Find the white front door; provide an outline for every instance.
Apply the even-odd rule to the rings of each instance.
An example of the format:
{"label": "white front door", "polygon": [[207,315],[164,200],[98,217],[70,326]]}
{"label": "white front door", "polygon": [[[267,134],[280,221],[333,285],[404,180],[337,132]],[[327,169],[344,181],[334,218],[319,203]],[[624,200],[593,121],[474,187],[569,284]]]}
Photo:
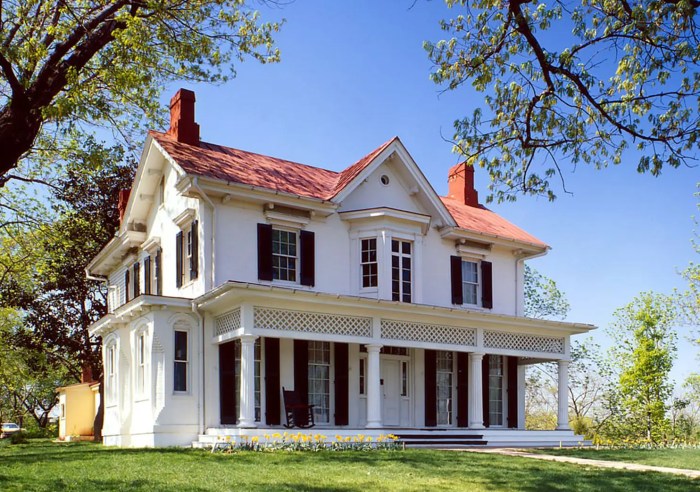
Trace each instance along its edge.
{"label": "white front door", "polygon": [[382,418],[384,425],[393,426],[398,426],[401,422],[401,392],[400,388],[401,380],[401,360],[382,358],[381,363],[381,385],[383,398],[382,401]]}

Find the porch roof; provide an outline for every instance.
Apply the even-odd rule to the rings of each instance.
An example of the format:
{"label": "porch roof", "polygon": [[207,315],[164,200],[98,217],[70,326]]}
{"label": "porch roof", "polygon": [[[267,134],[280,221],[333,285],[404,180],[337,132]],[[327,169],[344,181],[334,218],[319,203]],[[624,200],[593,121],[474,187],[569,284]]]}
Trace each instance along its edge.
{"label": "porch roof", "polygon": [[257,299],[292,300],[296,302],[305,302],[308,306],[329,306],[362,309],[362,316],[390,316],[410,320],[417,316],[434,318],[439,322],[449,322],[455,325],[491,328],[497,326],[510,329],[516,329],[531,333],[544,332],[549,334],[566,335],[582,334],[597,328],[590,324],[546,320],[494,313],[466,308],[446,307],[413,303],[407,303],[348,295],[318,292],[300,288],[234,281],[228,281],[192,301],[194,307],[216,315],[222,314],[231,308],[232,304],[239,303],[253,302]]}

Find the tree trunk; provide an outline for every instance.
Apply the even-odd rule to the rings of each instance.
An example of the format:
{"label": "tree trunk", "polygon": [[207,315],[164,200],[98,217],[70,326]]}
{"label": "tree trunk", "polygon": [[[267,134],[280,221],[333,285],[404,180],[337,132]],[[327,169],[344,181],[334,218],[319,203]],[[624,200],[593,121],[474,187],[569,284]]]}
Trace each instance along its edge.
{"label": "tree trunk", "polygon": [[25,104],[18,102],[16,98],[11,103],[0,110],[0,150],[0,187],[2,187],[6,181],[3,177],[12,169],[16,167],[18,161],[32,146],[42,124],[41,112],[31,109]]}

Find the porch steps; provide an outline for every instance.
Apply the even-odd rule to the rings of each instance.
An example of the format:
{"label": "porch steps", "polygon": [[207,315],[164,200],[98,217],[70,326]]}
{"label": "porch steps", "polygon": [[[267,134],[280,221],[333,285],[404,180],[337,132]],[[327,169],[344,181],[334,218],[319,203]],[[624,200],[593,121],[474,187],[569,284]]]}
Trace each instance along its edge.
{"label": "porch steps", "polygon": [[454,432],[433,430],[422,432],[393,432],[405,446],[412,448],[433,447],[446,448],[444,447],[454,448],[459,447],[486,446],[488,443],[482,434],[478,434],[462,432]]}

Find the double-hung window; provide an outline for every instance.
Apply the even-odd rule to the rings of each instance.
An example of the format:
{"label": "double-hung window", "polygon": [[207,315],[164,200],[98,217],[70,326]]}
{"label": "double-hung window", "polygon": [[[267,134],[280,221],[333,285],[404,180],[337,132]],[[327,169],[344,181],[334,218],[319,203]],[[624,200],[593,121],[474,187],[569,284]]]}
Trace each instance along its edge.
{"label": "double-hung window", "polygon": [[361,239],[361,270],[362,288],[376,288],[378,285],[378,272],[377,249],[377,238],[367,238],[365,239]]}
{"label": "double-hung window", "polygon": [[188,281],[194,280],[198,277],[199,263],[199,252],[198,221],[194,219],[189,226],[185,228],[176,235],[176,287],[181,287]]}
{"label": "double-hung window", "polygon": [[116,403],[114,400],[117,394],[116,383],[116,343],[112,342],[107,346],[105,363],[106,367],[107,396],[110,404]]}
{"label": "double-hung window", "polygon": [[411,302],[412,298],[412,242],[396,239],[392,239],[391,243],[392,255],[392,301]]}
{"label": "double-hung window", "polygon": [[137,395],[143,395],[145,391],[146,365],[146,334],[142,331],[138,336],[136,341],[137,343],[137,349],[136,353],[137,359]]}
{"label": "double-hung window", "polygon": [[330,377],[331,363],[330,342],[310,341],[308,345],[308,403],[314,405],[314,418],[317,423],[330,423]]}
{"label": "double-hung window", "polygon": [[297,232],[273,228],[272,233],[272,244],[273,280],[279,280],[293,282],[297,282],[298,261]]}
{"label": "double-hung window", "polygon": [[274,227],[270,224],[258,224],[258,279],[265,281],[278,281],[294,283],[306,286],[315,286],[315,232],[304,230],[293,230]]}
{"label": "double-hung window", "polygon": [[463,304],[476,305],[478,304],[479,284],[478,263],[474,261],[463,260],[461,264],[462,270],[462,298]]}
{"label": "double-hung window", "polygon": [[487,308],[488,310],[493,308],[493,283],[492,263],[488,261],[464,258],[460,256],[451,256],[450,270],[451,272],[451,289],[452,303],[458,305],[464,305]]}
{"label": "double-hung window", "polygon": [[188,366],[189,362],[188,357],[188,331],[175,330],[174,335],[174,392],[184,392],[188,391]]}

